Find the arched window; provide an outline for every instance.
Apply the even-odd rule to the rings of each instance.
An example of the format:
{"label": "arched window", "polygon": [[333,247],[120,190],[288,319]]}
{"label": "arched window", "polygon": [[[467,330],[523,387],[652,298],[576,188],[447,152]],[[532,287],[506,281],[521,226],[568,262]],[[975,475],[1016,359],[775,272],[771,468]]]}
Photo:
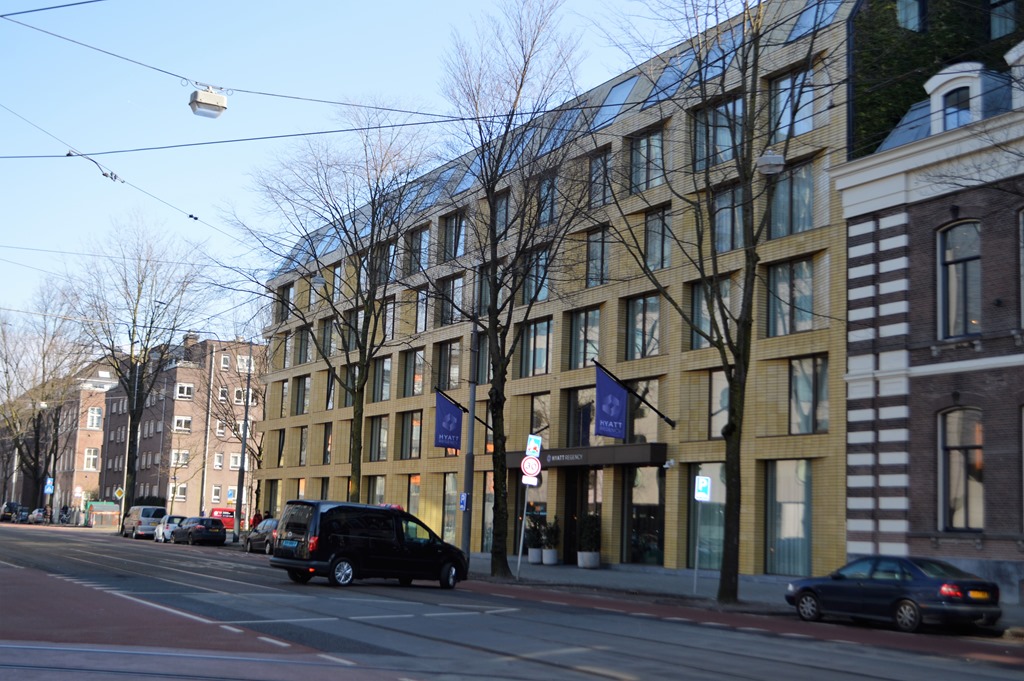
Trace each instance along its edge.
{"label": "arched window", "polygon": [[980,225],[976,221],[955,225],[939,233],[940,285],[940,324],[942,339],[981,333],[981,270]]}
{"label": "arched window", "polygon": [[971,120],[970,101],[970,92],[968,87],[959,87],[943,95],[943,112],[944,130],[949,130],[969,124]]}
{"label": "arched window", "polygon": [[943,531],[981,531],[984,527],[984,486],[983,473],[984,469],[982,411],[974,409],[959,409],[941,414],[941,468],[944,479],[944,489],[941,494],[942,506]]}

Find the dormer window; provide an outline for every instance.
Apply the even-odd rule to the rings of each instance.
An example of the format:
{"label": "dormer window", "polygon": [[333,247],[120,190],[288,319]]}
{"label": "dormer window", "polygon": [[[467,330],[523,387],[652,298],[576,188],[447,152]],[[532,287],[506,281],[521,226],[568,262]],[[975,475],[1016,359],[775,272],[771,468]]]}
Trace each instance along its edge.
{"label": "dormer window", "polygon": [[943,100],[943,114],[944,130],[949,130],[966,125],[971,122],[970,103],[970,92],[968,87],[961,87],[953,90],[944,95]]}

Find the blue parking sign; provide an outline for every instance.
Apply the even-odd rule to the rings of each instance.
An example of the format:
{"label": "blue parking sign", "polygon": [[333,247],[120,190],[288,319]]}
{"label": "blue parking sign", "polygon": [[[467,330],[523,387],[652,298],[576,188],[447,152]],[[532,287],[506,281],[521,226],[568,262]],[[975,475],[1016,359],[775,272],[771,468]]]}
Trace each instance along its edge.
{"label": "blue parking sign", "polygon": [[706,476],[697,476],[695,479],[694,498],[696,501],[703,502],[707,502],[711,500],[711,478]]}

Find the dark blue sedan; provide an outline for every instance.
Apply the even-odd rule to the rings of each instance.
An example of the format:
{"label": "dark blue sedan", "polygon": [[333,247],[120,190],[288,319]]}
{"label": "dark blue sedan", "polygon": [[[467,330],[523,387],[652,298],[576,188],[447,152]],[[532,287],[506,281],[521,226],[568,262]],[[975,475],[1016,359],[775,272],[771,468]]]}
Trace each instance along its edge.
{"label": "dark blue sedan", "polygon": [[930,558],[883,556],[868,556],[853,561],[824,577],[795,580],[788,585],[785,597],[788,603],[795,606],[800,619],[816,622],[826,615],[892,622],[901,631],[914,632],[924,623],[973,623],[989,626],[995,624],[1001,616],[998,585],[962,570],[947,562]]}

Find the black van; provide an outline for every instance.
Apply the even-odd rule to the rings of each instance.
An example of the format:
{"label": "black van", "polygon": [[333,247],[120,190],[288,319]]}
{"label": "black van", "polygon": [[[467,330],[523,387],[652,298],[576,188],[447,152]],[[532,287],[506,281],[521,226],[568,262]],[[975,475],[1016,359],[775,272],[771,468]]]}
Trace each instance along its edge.
{"label": "black van", "polygon": [[450,589],[468,576],[468,559],[460,549],[443,541],[422,522],[410,514],[395,507],[375,506],[342,502],[294,500],[287,503],[278,523],[270,565],[287,570],[289,578],[296,583],[306,583],[314,576],[325,576],[333,586],[348,586],[354,579],[375,578],[397,578],[402,585],[408,585],[415,579],[438,580],[442,588]]}

